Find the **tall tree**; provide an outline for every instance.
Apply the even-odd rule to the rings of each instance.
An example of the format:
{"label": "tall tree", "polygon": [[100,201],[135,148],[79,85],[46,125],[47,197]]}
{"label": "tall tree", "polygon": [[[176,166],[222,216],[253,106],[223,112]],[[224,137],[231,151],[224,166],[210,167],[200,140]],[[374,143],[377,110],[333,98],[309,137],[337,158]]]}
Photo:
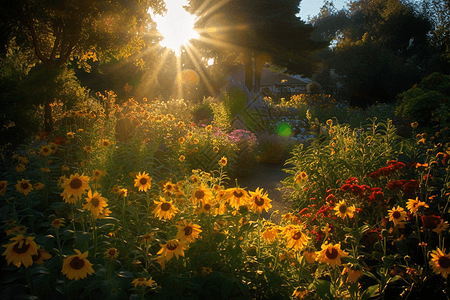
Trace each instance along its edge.
{"label": "tall tree", "polygon": [[[132,51],[142,47],[142,36],[150,19],[148,12],[149,8],[158,12],[164,9],[163,0],[112,0],[108,1],[96,0],[20,0],[16,1],[3,1],[0,21],[2,35],[0,41],[4,50],[7,42],[13,38],[20,47],[32,49],[36,59],[45,66],[46,76],[51,80],[60,69],[65,67],[69,60],[75,58],[82,62],[91,59],[103,59],[112,55],[117,57],[130,55]],[[52,116],[51,103],[53,99],[44,99],[44,131],[52,131]]]}
{"label": "tall tree", "polygon": [[210,42],[205,44],[205,48],[212,45],[222,51],[233,51],[241,56],[245,69],[245,84],[249,90],[252,90],[253,76],[255,80],[255,90],[258,90],[262,69],[265,63],[270,62],[276,65],[287,68],[287,72],[310,75],[314,70],[311,54],[327,46],[327,42],[311,40],[311,35],[314,27],[306,24],[296,16],[299,11],[300,0],[261,0],[257,1],[247,0],[214,1],[198,0],[192,0],[190,4],[193,11],[200,16],[198,24],[203,36]]}

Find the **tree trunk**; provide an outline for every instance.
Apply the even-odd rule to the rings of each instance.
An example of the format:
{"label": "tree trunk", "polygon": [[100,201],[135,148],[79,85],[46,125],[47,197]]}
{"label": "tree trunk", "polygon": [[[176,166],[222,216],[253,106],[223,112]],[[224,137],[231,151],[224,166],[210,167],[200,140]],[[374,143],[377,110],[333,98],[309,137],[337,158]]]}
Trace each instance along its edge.
{"label": "tree trunk", "polygon": [[254,94],[259,93],[261,77],[262,77],[262,70],[266,61],[266,60],[265,56],[261,55],[257,55],[255,59],[255,81]]}

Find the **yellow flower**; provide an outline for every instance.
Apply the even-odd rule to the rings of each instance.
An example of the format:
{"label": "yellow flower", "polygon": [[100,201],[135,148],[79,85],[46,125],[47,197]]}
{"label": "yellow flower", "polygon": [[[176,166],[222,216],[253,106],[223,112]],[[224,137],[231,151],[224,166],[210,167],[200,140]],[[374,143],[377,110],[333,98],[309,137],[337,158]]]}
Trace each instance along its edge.
{"label": "yellow flower", "polygon": [[396,225],[402,222],[406,221],[407,214],[405,210],[401,207],[399,206],[398,205],[396,209],[394,206],[392,210],[388,210],[389,216],[389,221],[393,221],[395,225]]}
{"label": "yellow flower", "polygon": [[67,132],[66,136],[67,136],[68,139],[73,139],[75,134],[76,133],[71,132]]}
{"label": "yellow flower", "polygon": [[154,240],[153,235],[154,237],[154,233],[148,233],[146,234],[141,236],[139,242],[141,244],[146,243],[150,243]]}
{"label": "yellow flower", "polygon": [[250,200],[251,206],[250,208],[256,212],[260,213],[264,210],[268,211],[272,206],[270,203],[272,200],[267,197],[267,193],[263,193],[261,188],[257,188],[255,192],[253,192],[249,191],[250,195]]}
{"label": "yellow flower", "polygon": [[18,173],[25,171],[26,168],[24,164],[18,164],[15,168]]}
{"label": "yellow flower", "polygon": [[354,205],[353,205],[350,207],[347,206],[344,200],[341,200],[334,208],[334,209],[336,212],[335,214],[343,219],[347,216],[348,218],[352,218],[354,217],[354,213],[356,209]]}
{"label": "yellow flower", "polygon": [[294,291],[292,295],[294,297],[298,299],[302,299],[308,294],[308,290],[304,287],[297,287]]}
{"label": "yellow flower", "polygon": [[326,243],[321,246],[322,250],[317,252],[317,256],[316,260],[322,263],[326,263],[332,266],[341,265],[341,257],[344,257],[348,255],[348,253],[340,249],[340,243],[335,245]]}
{"label": "yellow flower", "polygon": [[240,188],[230,188],[226,190],[229,194],[229,198],[228,199],[231,206],[236,209],[239,209],[240,206],[245,206],[249,203],[250,197],[246,191]]}
{"label": "yellow flower", "polygon": [[0,196],[4,196],[6,189],[7,185],[7,181],[0,181]]}
{"label": "yellow flower", "polygon": [[180,137],[179,139],[178,137],[178,143],[182,144],[183,143],[185,142],[185,138],[184,137]]}
{"label": "yellow flower", "polygon": [[199,142],[200,141],[196,138],[194,138],[193,142],[194,144],[198,144]]}
{"label": "yellow flower", "polygon": [[432,251],[430,255],[431,255],[430,265],[431,265],[435,274],[440,274],[446,279],[448,275],[450,272],[450,254],[446,254],[445,251],[445,247],[442,251],[440,248],[436,248],[438,249]]}
{"label": "yellow flower", "polygon": [[8,265],[11,263],[17,267],[19,267],[23,264],[25,268],[30,267],[33,263],[32,255],[38,255],[38,248],[37,244],[33,241],[34,237],[27,237],[25,238],[22,234],[17,236],[10,239],[11,243],[2,246],[7,248],[2,255],[5,256]]}
{"label": "yellow flower", "polygon": [[38,264],[42,264],[45,262],[43,261],[49,259],[52,257],[49,253],[42,249],[38,249],[36,255],[32,255],[33,264],[34,263]]}
{"label": "yellow flower", "polygon": [[88,153],[92,153],[93,151],[93,150],[92,146],[85,146],[84,145],[83,150]]}
{"label": "yellow flower", "polygon": [[56,229],[60,229],[61,227],[65,225],[64,222],[64,220],[60,219],[57,218],[52,221],[51,226],[52,227]]}
{"label": "yellow flower", "polygon": [[352,283],[356,283],[360,276],[361,277],[363,274],[362,270],[360,267],[356,266],[352,266],[346,265],[348,266],[345,266],[341,274],[343,274],[341,275],[347,274],[347,281]]}
{"label": "yellow flower", "polygon": [[61,194],[66,202],[71,203],[75,203],[87,190],[91,190],[88,183],[90,179],[88,176],[80,175],[77,172],[75,175],[71,174],[69,178],[65,180],[61,187],[65,189]]}
{"label": "yellow flower", "polygon": [[22,179],[21,181],[17,181],[17,183],[15,186],[18,192],[19,192],[25,195],[29,195],[27,194],[32,190],[33,190],[32,186],[29,182],[29,180],[26,180]]}
{"label": "yellow flower", "polygon": [[78,249],[73,249],[77,254],[67,257],[63,261],[62,273],[70,280],[74,279],[76,280],[83,279],[90,275],[94,273],[92,266],[93,264],[87,260],[88,250],[82,254]]}
{"label": "yellow flower", "polygon": [[444,231],[448,228],[448,222],[443,220],[442,218],[440,221],[440,222],[435,229],[432,229],[432,231],[436,232],[438,234],[442,233]]}
{"label": "yellow flower", "polygon": [[178,260],[179,256],[183,256],[184,258],[184,252],[188,247],[185,242],[182,242],[176,239],[174,239],[169,241],[165,244],[160,244],[161,248],[158,252],[157,254],[161,254],[161,256],[165,258],[166,261],[168,261],[175,255]]}
{"label": "yellow flower", "polygon": [[188,242],[193,242],[198,238],[199,234],[203,230],[200,230],[201,226],[196,224],[192,224],[192,222],[191,221],[188,225],[185,219],[184,221],[178,222],[177,227],[178,231],[176,237],[176,238],[180,240],[184,240]]}
{"label": "yellow flower", "polygon": [[28,159],[26,157],[22,156],[18,156],[17,158],[18,162],[22,164],[26,164],[29,163]]}
{"label": "yellow flower", "polygon": [[131,283],[134,287],[144,286],[145,287],[151,287],[157,283],[151,278],[147,279],[143,277],[141,277],[139,278],[134,279]]}
{"label": "yellow flower", "polygon": [[333,123],[332,119],[328,119],[326,122],[327,125],[330,126],[333,124]]}
{"label": "yellow flower", "polygon": [[125,188],[121,188],[123,189],[120,189],[118,193],[120,197],[127,197],[128,190]]}
{"label": "yellow flower", "polygon": [[157,204],[157,207],[151,212],[156,215],[155,216],[159,218],[159,220],[164,219],[169,220],[173,218],[178,211],[178,210],[172,203],[172,201],[167,202],[164,198],[160,196],[160,201],[155,201],[155,204]]}
{"label": "yellow flower", "polygon": [[44,146],[41,145],[41,148],[40,153],[45,156],[49,156],[53,151],[51,145],[48,144]]}
{"label": "yellow flower", "polygon": [[107,199],[103,197],[97,192],[96,191],[93,195],[91,190],[89,190],[88,195],[86,199],[87,203],[83,204],[83,209],[90,210],[94,217],[98,218],[100,214],[102,214],[104,209],[108,206],[107,201]]}
{"label": "yellow flower", "polygon": [[33,183],[33,188],[36,190],[42,190],[45,186],[43,183],[39,182],[34,184]]}
{"label": "yellow flower", "polygon": [[296,251],[301,250],[307,245],[309,237],[301,230],[300,226],[290,225],[283,230],[283,233],[286,239],[287,243],[287,248],[294,248]]}
{"label": "yellow flower", "polygon": [[418,122],[412,122],[411,125],[412,128],[415,129],[418,127]]}
{"label": "yellow flower", "polygon": [[185,160],[185,156],[183,155],[182,155],[179,157],[179,161],[182,162]]}
{"label": "yellow flower", "polygon": [[213,205],[207,201],[201,201],[200,204],[201,204],[200,207],[195,210],[196,215],[197,214],[201,214],[203,213],[207,214],[212,211],[211,210],[213,207]]}
{"label": "yellow flower", "polygon": [[409,199],[406,206],[410,213],[414,215],[418,212],[419,208],[422,207],[428,208],[429,207],[426,203],[419,200],[417,196],[416,199]]}
{"label": "yellow flower", "polygon": [[213,148],[213,152],[216,153],[220,152],[219,151],[219,148],[215,146]]}
{"label": "yellow flower", "polygon": [[151,188],[151,180],[153,179],[148,176],[149,174],[144,171],[141,175],[140,171],[136,176],[136,179],[134,179],[134,183],[135,182],[134,186],[139,188],[139,191],[143,191],[146,192],[148,191],[146,190]]}
{"label": "yellow flower", "polygon": [[274,241],[278,239],[278,235],[279,231],[277,227],[275,226],[270,226],[272,227],[268,227],[262,234],[262,237],[269,243],[273,243]]}
{"label": "yellow flower", "polygon": [[190,200],[194,205],[199,203],[200,202],[208,202],[213,199],[213,195],[211,191],[208,189],[202,184],[196,188],[192,193]]}
{"label": "yellow flower", "polygon": [[49,173],[50,171],[50,169],[48,168],[42,167],[44,168],[40,168],[40,171],[44,173]]}
{"label": "yellow flower", "polygon": [[105,147],[105,148],[111,145],[113,143],[108,140],[110,139],[101,139],[100,145],[103,147]]}
{"label": "yellow flower", "polygon": [[310,263],[310,264],[315,262],[317,255],[318,254],[314,251],[311,251],[305,250],[302,254],[304,258],[305,258],[308,263]]}
{"label": "yellow flower", "polygon": [[306,172],[302,171],[303,172],[298,173],[295,177],[294,179],[295,183],[299,184],[304,181],[307,181],[308,180],[308,176]]}
{"label": "yellow flower", "polygon": [[219,161],[219,165],[223,167],[227,165],[227,159],[224,155]]}
{"label": "yellow flower", "polygon": [[196,175],[192,175],[190,178],[191,181],[195,184],[197,184],[199,180],[197,176]]}
{"label": "yellow flower", "polygon": [[93,177],[92,175],[91,180],[99,180],[101,177],[102,176],[107,174],[105,169],[104,171],[103,171],[96,169],[93,172]]}
{"label": "yellow flower", "polygon": [[117,249],[115,248],[109,248],[105,253],[105,258],[112,260],[116,259],[118,257],[119,253]]}
{"label": "yellow flower", "polygon": [[64,171],[70,171],[69,167],[66,165],[61,165],[61,170]]}

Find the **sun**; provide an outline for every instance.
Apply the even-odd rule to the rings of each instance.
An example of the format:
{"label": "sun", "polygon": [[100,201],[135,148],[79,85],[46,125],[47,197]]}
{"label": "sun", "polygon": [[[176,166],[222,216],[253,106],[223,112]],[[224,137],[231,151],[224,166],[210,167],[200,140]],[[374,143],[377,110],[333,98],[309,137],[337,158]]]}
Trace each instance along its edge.
{"label": "sun", "polygon": [[184,8],[187,4],[187,0],[165,0],[167,12],[164,16],[157,15],[155,18],[157,29],[163,38],[159,45],[172,49],[179,56],[182,47],[188,44],[190,40],[199,38],[198,32],[193,28],[197,17],[187,12]]}

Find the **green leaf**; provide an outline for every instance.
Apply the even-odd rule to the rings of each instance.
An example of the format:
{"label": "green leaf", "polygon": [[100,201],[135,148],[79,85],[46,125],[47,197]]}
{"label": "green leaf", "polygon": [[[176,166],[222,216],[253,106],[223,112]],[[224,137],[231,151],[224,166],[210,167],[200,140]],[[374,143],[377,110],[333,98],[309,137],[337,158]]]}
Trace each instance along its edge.
{"label": "green leaf", "polygon": [[319,295],[320,299],[327,300],[334,300],[333,294],[331,290],[331,286],[332,287],[330,282],[325,280],[317,280],[314,282],[314,286],[316,290],[318,295]]}
{"label": "green leaf", "polygon": [[377,294],[379,285],[373,285],[369,287],[362,293],[361,300],[365,300],[373,297]]}
{"label": "green leaf", "polygon": [[227,279],[222,283],[221,290],[221,295],[223,300],[225,300],[229,299],[230,296],[233,288],[234,283],[233,280],[229,279]]}

